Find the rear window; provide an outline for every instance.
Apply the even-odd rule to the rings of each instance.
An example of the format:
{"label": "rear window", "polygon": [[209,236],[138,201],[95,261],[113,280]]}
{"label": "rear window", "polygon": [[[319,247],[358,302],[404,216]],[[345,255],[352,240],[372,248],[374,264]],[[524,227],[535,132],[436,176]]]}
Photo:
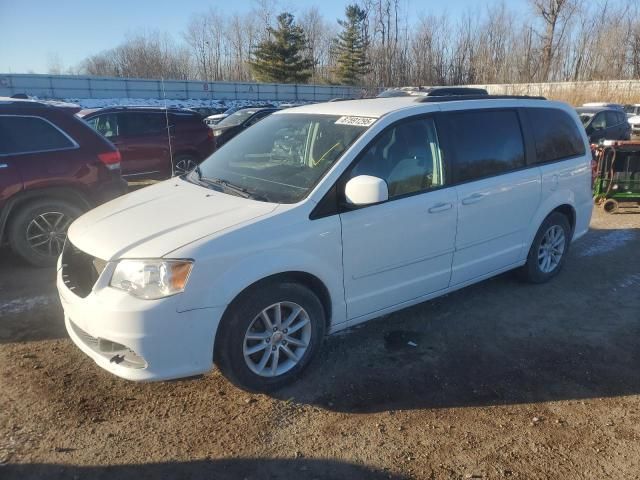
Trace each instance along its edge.
{"label": "rear window", "polygon": [[5,115],[0,117],[0,154],[9,154],[32,153],[43,151],[57,150],[75,147],[74,142],[60,130],[42,117]]}
{"label": "rear window", "polygon": [[517,112],[510,110],[485,110],[459,113],[451,113],[443,115],[443,126],[447,130],[450,143],[453,149],[453,160],[454,180],[458,183],[508,172],[524,166],[524,144]]}
{"label": "rear window", "polygon": [[536,159],[530,163],[543,163],[585,154],[585,149],[583,139],[573,119],[565,112],[559,109],[543,108],[531,108],[527,110],[536,143]]}

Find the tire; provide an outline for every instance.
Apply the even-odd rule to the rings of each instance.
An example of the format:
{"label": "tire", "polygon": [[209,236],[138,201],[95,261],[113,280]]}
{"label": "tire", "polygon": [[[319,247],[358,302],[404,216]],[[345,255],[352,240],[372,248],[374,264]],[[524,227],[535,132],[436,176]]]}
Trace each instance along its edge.
{"label": "tire", "polygon": [[[214,361],[227,379],[240,388],[255,392],[266,392],[275,390],[295,380],[309,363],[321,345],[325,335],[326,318],[324,309],[318,297],[306,287],[296,283],[269,283],[257,284],[232,303],[223,317],[216,336],[214,355]],[[297,308],[302,309],[289,325],[296,330],[287,332],[286,323]],[[281,327],[275,331],[277,320],[275,313],[278,305],[281,311]],[[262,314],[266,312],[272,327],[267,325]],[[286,351],[287,348],[298,360],[294,361]],[[278,360],[274,372],[274,357]],[[307,343],[305,349],[300,345]]]}
{"label": "tire", "polygon": [[198,164],[196,158],[191,155],[185,155],[179,155],[174,159],[173,166],[173,176],[179,176],[189,172],[195,168]]}
{"label": "tire", "polygon": [[13,251],[30,264],[37,267],[46,267],[55,265],[60,254],[66,238],[66,232],[71,222],[82,214],[83,210],[72,203],[64,200],[52,198],[30,202],[18,208],[13,214],[8,228],[8,241]]}
{"label": "tire", "polygon": [[561,271],[564,264],[569,247],[571,235],[571,227],[566,216],[558,212],[553,212],[544,220],[535,237],[528,254],[526,263],[518,272],[521,278],[525,281],[538,284],[547,282]]}
{"label": "tire", "polygon": [[608,214],[612,214],[618,211],[619,207],[619,203],[614,199],[606,199],[602,205],[603,210]]}

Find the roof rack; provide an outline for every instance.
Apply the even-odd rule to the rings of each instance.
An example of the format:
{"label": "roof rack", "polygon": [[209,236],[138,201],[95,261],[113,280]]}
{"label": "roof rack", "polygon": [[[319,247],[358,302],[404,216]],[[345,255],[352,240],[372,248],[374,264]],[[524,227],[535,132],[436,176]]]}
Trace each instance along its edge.
{"label": "roof rack", "polygon": [[448,96],[417,96],[415,102],[418,103],[424,103],[443,102],[454,101],[477,100],[502,99],[515,99],[538,100],[546,100],[546,98],[541,96],[511,95],[450,95]]}

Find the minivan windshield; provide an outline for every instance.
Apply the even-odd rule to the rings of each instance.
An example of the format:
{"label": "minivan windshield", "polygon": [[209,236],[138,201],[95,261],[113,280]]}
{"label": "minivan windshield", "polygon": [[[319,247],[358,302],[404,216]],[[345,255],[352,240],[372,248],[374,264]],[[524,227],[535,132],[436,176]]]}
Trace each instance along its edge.
{"label": "minivan windshield", "polygon": [[364,131],[373,123],[374,119],[359,117],[347,117],[331,115],[286,113],[271,115],[238,135],[225,144],[201,164],[199,169],[193,171],[185,177],[189,181],[232,193],[241,192],[254,199],[276,203],[295,203],[303,199],[320,179]]}

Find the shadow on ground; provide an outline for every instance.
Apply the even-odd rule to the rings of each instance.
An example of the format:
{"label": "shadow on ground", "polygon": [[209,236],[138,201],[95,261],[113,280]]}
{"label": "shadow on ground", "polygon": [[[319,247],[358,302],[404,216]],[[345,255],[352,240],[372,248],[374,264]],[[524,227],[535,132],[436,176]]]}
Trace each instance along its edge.
{"label": "shadow on ground", "polygon": [[101,466],[82,467],[53,464],[25,464],[0,467],[0,472],[5,480],[55,479],[98,480],[110,479],[127,480],[166,479],[171,480],[197,480],[201,479],[230,480],[244,479],[248,480],[277,479],[367,480],[398,479],[406,478],[363,466],[330,460],[284,459],[242,459],[207,460],[188,462],[175,462],[135,465]]}

